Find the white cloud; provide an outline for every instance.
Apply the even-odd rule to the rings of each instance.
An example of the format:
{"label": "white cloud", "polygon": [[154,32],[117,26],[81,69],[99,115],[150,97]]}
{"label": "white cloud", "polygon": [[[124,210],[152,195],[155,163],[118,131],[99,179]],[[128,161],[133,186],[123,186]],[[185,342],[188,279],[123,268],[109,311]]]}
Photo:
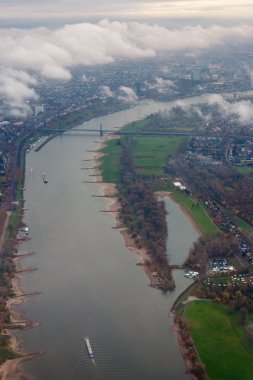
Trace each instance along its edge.
{"label": "white cloud", "polygon": [[102,85],[104,86],[100,86],[101,91],[104,96],[109,97],[114,97],[115,95],[113,91],[112,92],[109,86]]}
{"label": "white cloud", "polygon": [[236,115],[239,117],[240,122],[244,123],[248,123],[253,121],[253,104],[249,101],[241,100],[243,101],[233,102],[229,102],[222,97],[221,95],[215,94],[210,96],[208,103],[211,104],[217,104],[221,113],[225,116]]}
{"label": "white cloud", "polygon": [[147,88],[152,89],[171,89],[176,88],[176,86],[173,81],[166,79],[164,79],[160,77],[156,77],[155,80],[155,82],[151,83],[145,83]]}
{"label": "white cloud", "polygon": [[[67,80],[71,78],[71,68],[80,65],[91,65],[108,64],[119,58],[135,59],[155,56],[159,51],[179,51],[195,49],[207,49],[211,47],[224,44],[230,41],[248,41],[252,39],[253,27],[248,25],[227,28],[215,25],[207,28],[199,27],[187,27],[180,29],[167,29],[163,27],[134,22],[111,22],[105,19],[97,24],[85,23],[64,26],[55,30],[40,28],[26,30],[22,29],[0,29],[0,66],[2,74],[13,79],[13,75],[9,75],[7,69],[15,70],[31,78],[35,76],[52,79]],[[25,86],[28,96],[35,97],[30,87],[33,83],[28,83],[21,78],[15,77],[13,84]],[[162,85],[162,79],[157,77],[157,84]],[[10,98],[6,92],[6,101]]]}
{"label": "white cloud", "polygon": [[10,113],[14,115],[24,116],[27,113],[32,111],[26,101],[29,99],[37,99],[38,97],[35,92],[30,86],[36,84],[36,79],[23,71],[19,71],[10,69],[5,69],[0,72],[0,97],[2,97],[5,105],[10,108]]}
{"label": "white cloud", "polygon": [[136,102],[138,99],[138,97],[132,88],[124,86],[121,86],[119,89],[120,95],[118,97],[119,100],[122,101],[132,103]]}

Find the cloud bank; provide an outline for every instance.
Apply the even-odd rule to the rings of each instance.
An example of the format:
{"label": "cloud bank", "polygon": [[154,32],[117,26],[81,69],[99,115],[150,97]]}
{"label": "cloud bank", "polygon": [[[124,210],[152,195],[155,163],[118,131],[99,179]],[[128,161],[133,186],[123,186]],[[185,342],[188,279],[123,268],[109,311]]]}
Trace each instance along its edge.
{"label": "cloud bank", "polygon": [[97,24],[85,23],[70,25],[54,30],[39,28],[26,30],[20,29],[0,29],[0,65],[1,95],[6,103],[7,102],[17,110],[27,109],[26,99],[35,99],[36,95],[32,87],[40,77],[50,79],[67,80],[71,79],[71,68],[80,65],[95,65],[110,64],[119,58],[134,59],[153,57],[161,51],[182,51],[196,49],[206,49],[232,41],[242,42],[252,40],[253,27],[248,25],[227,28],[215,25],[207,28],[199,27],[185,27],[181,29],[167,29],[163,27],[134,22],[122,22],[103,20]]}
{"label": "cloud bank", "polygon": [[[219,112],[223,117],[236,116],[240,122],[240,123],[245,124],[251,124],[253,121],[253,104],[251,101],[245,100],[236,101],[236,102],[226,100],[224,96],[217,94],[214,94],[205,96],[205,102],[212,106],[217,106]],[[189,104],[189,102],[184,100],[179,100],[175,102],[176,106],[181,108],[190,115],[193,111],[197,113],[199,117],[206,121],[210,120],[211,114],[204,114],[198,104]],[[161,115],[165,118],[169,118],[171,114],[172,109],[162,111]]]}
{"label": "cloud bank", "polygon": [[208,103],[212,105],[213,105],[217,104],[220,111],[224,116],[228,116],[237,115],[241,123],[249,123],[253,121],[253,104],[249,101],[241,100],[243,101],[236,102],[231,103],[224,99],[225,98],[220,95],[216,94],[210,96]]}

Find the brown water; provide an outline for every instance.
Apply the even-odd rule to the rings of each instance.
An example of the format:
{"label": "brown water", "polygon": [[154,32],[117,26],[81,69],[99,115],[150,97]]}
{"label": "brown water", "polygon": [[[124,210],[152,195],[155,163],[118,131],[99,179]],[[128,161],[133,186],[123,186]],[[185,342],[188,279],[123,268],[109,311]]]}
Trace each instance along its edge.
{"label": "brown water", "polygon": [[[20,251],[33,250],[35,254],[22,260],[23,267],[35,267],[39,269],[22,277],[22,287],[26,292],[41,291],[40,295],[28,299],[26,303],[15,308],[27,318],[41,323],[38,327],[18,334],[26,351],[46,350],[46,353],[24,364],[24,370],[39,380],[129,379],[147,380],[162,379],[179,380],[190,378],[185,373],[185,369],[169,315],[170,308],[177,297],[190,283],[181,271],[174,271],[177,286],[174,292],[165,294],[150,287],[149,282],[141,267],[136,265],[139,261],[137,255],[125,248],[123,238],[115,228],[114,216],[99,212],[105,209],[105,199],[91,196],[99,193],[99,185],[83,182],[94,179],[89,175],[95,173],[91,170],[82,170],[83,167],[91,167],[94,163],[82,160],[92,159],[94,153],[88,151],[98,148],[99,137],[70,134],[53,139],[38,153],[31,151],[27,156],[25,192],[26,208],[25,221],[29,227],[30,240],[20,246]],[[180,264],[185,258],[196,235],[190,224],[177,206],[173,202],[167,206],[173,208],[173,218],[168,220],[170,234],[168,244],[171,262]],[[97,128],[102,121],[104,128],[121,126],[125,123],[142,117],[161,108],[159,104],[154,103],[92,120],[85,125],[90,128]],[[85,335],[89,336],[95,356],[94,363],[89,359],[84,341]],[[184,224],[185,245],[180,244],[182,220]],[[41,177],[43,170],[48,174],[49,183],[44,185]]]}

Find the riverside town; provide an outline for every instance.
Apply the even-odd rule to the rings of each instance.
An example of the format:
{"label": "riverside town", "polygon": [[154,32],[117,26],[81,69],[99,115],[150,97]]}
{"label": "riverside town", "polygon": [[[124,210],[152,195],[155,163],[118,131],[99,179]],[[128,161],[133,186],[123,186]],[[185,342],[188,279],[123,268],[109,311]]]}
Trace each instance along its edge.
{"label": "riverside town", "polygon": [[[232,21],[219,25],[206,18],[204,25],[185,24],[169,27],[177,20],[123,21],[70,21],[64,25],[35,24],[40,21],[36,17],[28,29],[24,23],[17,26],[6,19],[6,27],[0,29],[0,49],[3,45],[0,69],[0,379],[77,380],[81,379],[210,380],[251,380],[253,375],[253,48],[251,23],[233,25]],[[143,1],[148,10],[151,2]],[[138,10],[131,4],[131,12]]]}

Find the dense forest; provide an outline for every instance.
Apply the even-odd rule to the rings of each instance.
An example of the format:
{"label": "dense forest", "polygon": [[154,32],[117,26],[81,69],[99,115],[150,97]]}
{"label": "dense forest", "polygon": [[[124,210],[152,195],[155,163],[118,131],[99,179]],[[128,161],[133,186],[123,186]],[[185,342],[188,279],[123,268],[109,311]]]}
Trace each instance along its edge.
{"label": "dense forest", "polygon": [[157,286],[165,290],[173,289],[176,286],[173,280],[166,253],[167,228],[166,217],[166,210],[163,202],[157,200],[148,183],[136,175],[132,156],[132,148],[134,143],[134,139],[120,139],[121,150],[120,161],[120,178],[118,186],[120,203],[121,203],[120,218],[121,222],[128,228],[129,233],[134,240],[138,248],[144,247],[147,251],[151,261],[145,263],[150,266],[153,273],[157,278]]}

